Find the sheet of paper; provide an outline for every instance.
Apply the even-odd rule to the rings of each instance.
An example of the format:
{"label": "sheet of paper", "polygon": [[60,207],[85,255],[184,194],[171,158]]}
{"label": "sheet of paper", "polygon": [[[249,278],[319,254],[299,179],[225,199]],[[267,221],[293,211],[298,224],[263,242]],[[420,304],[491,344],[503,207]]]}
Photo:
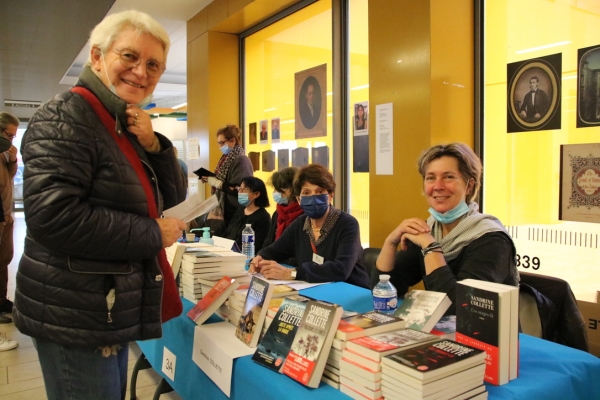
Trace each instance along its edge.
{"label": "sheet of paper", "polygon": [[216,195],[213,195],[204,201],[198,192],[190,196],[183,202],[174,207],[164,211],[163,214],[165,217],[176,218],[182,220],[186,223],[199,216],[204,214],[217,206],[218,202]]}
{"label": "sheet of paper", "polygon": [[376,133],[376,175],[393,175],[393,132],[393,103],[377,104],[376,107],[376,119],[375,123]]}
{"label": "sheet of paper", "polygon": [[197,138],[189,138],[187,142],[188,155],[187,159],[190,160],[198,160],[199,158],[199,139]]}
{"label": "sheet of paper", "polygon": [[271,284],[279,285],[280,284],[284,284],[289,286],[296,290],[302,290],[332,282],[313,283],[309,283],[305,281],[293,280],[274,280],[265,278],[261,273],[254,274],[255,275],[262,279],[266,280]]}
{"label": "sheet of paper", "polygon": [[192,359],[209,378],[222,390],[224,394],[230,398],[233,363],[234,359],[239,357],[253,354],[256,349],[249,347],[238,339],[235,335],[235,326],[228,322],[220,322],[195,327]]}

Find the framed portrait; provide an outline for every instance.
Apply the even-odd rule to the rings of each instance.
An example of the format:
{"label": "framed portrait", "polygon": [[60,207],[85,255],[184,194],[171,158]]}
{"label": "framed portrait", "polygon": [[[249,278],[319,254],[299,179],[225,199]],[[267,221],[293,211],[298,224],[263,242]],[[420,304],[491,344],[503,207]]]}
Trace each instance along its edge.
{"label": "framed portrait", "polygon": [[578,79],[577,108],[577,127],[589,127],[600,126],[600,95],[598,82],[600,78],[600,45],[578,49],[578,68],[577,75]]}
{"label": "framed portrait", "polygon": [[249,144],[257,144],[257,123],[255,122],[251,122],[253,123],[249,123]]}
{"label": "framed portrait", "polygon": [[561,145],[559,217],[560,220],[585,222],[600,223],[600,143],[589,143],[586,144]]}
{"label": "framed portrait", "polygon": [[281,139],[280,138],[280,118],[275,118],[271,119],[271,139],[272,143],[280,143]]}
{"label": "framed portrait", "polygon": [[326,91],[327,89],[327,65],[323,64],[306,70],[295,73],[295,138],[297,139],[326,136],[327,119],[326,121],[327,101]]}
{"label": "framed portrait", "polygon": [[507,65],[508,98],[507,113],[507,133],[518,132],[557,129],[561,129],[561,83],[560,78],[562,71],[561,53],[539,58],[513,63]]}
{"label": "framed portrait", "polygon": [[260,139],[260,144],[267,144],[269,136],[268,131],[268,120],[261,120],[259,123],[260,131],[259,135]]}
{"label": "framed portrait", "polygon": [[369,172],[369,140],[368,117],[368,113],[369,109],[367,101],[354,103],[354,110],[353,127],[354,131],[353,138],[353,172]]}

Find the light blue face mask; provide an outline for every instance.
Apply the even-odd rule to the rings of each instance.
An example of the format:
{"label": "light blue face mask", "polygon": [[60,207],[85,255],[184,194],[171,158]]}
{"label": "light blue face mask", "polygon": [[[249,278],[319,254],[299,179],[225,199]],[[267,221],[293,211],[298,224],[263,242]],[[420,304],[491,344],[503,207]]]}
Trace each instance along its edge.
{"label": "light blue face mask", "polygon": [[429,213],[439,222],[443,224],[448,224],[452,223],[465,214],[470,210],[468,206],[465,201],[461,201],[454,209],[450,210],[445,213],[440,213],[433,209],[434,208],[429,208]]}
{"label": "light blue face mask", "polygon": [[231,148],[230,149],[226,143],[225,145],[224,145],[220,147],[220,151],[221,151],[223,155],[227,155],[230,152]]}
{"label": "light blue face mask", "polygon": [[248,193],[238,193],[238,203],[242,206],[246,207],[250,202]]}
{"label": "light blue face mask", "polygon": [[276,191],[274,192],[273,193],[273,198],[276,203],[282,205],[287,205],[288,203],[288,198],[286,197],[287,198],[282,197],[282,193]]}

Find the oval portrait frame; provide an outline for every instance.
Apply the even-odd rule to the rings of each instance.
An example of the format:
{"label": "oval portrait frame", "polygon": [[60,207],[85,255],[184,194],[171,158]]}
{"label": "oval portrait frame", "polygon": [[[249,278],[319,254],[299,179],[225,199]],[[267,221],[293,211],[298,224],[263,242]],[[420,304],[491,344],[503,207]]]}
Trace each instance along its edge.
{"label": "oval portrait frame", "polygon": [[[510,112],[513,119],[523,130],[535,130],[541,128],[551,121],[558,108],[560,91],[560,81],[557,73],[553,67],[548,62],[537,60],[525,63],[518,69],[511,80],[510,84],[509,99],[508,98]],[[530,122],[523,119],[516,108],[514,100],[516,88],[523,74],[534,68],[538,68],[544,71],[547,75],[552,86],[552,95],[547,113],[539,120],[534,122]]]}

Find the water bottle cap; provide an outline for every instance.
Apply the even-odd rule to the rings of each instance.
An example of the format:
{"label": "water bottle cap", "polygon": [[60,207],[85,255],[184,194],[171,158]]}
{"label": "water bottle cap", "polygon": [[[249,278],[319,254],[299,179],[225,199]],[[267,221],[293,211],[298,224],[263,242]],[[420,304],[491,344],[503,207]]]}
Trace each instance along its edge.
{"label": "water bottle cap", "polygon": [[252,224],[248,223],[244,225],[247,227],[251,227],[251,225]]}
{"label": "water bottle cap", "polygon": [[379,275],[379,279],[381,280],[388,281],[390,279],[390,275],[388,274],[381,274],[383,275]]}

